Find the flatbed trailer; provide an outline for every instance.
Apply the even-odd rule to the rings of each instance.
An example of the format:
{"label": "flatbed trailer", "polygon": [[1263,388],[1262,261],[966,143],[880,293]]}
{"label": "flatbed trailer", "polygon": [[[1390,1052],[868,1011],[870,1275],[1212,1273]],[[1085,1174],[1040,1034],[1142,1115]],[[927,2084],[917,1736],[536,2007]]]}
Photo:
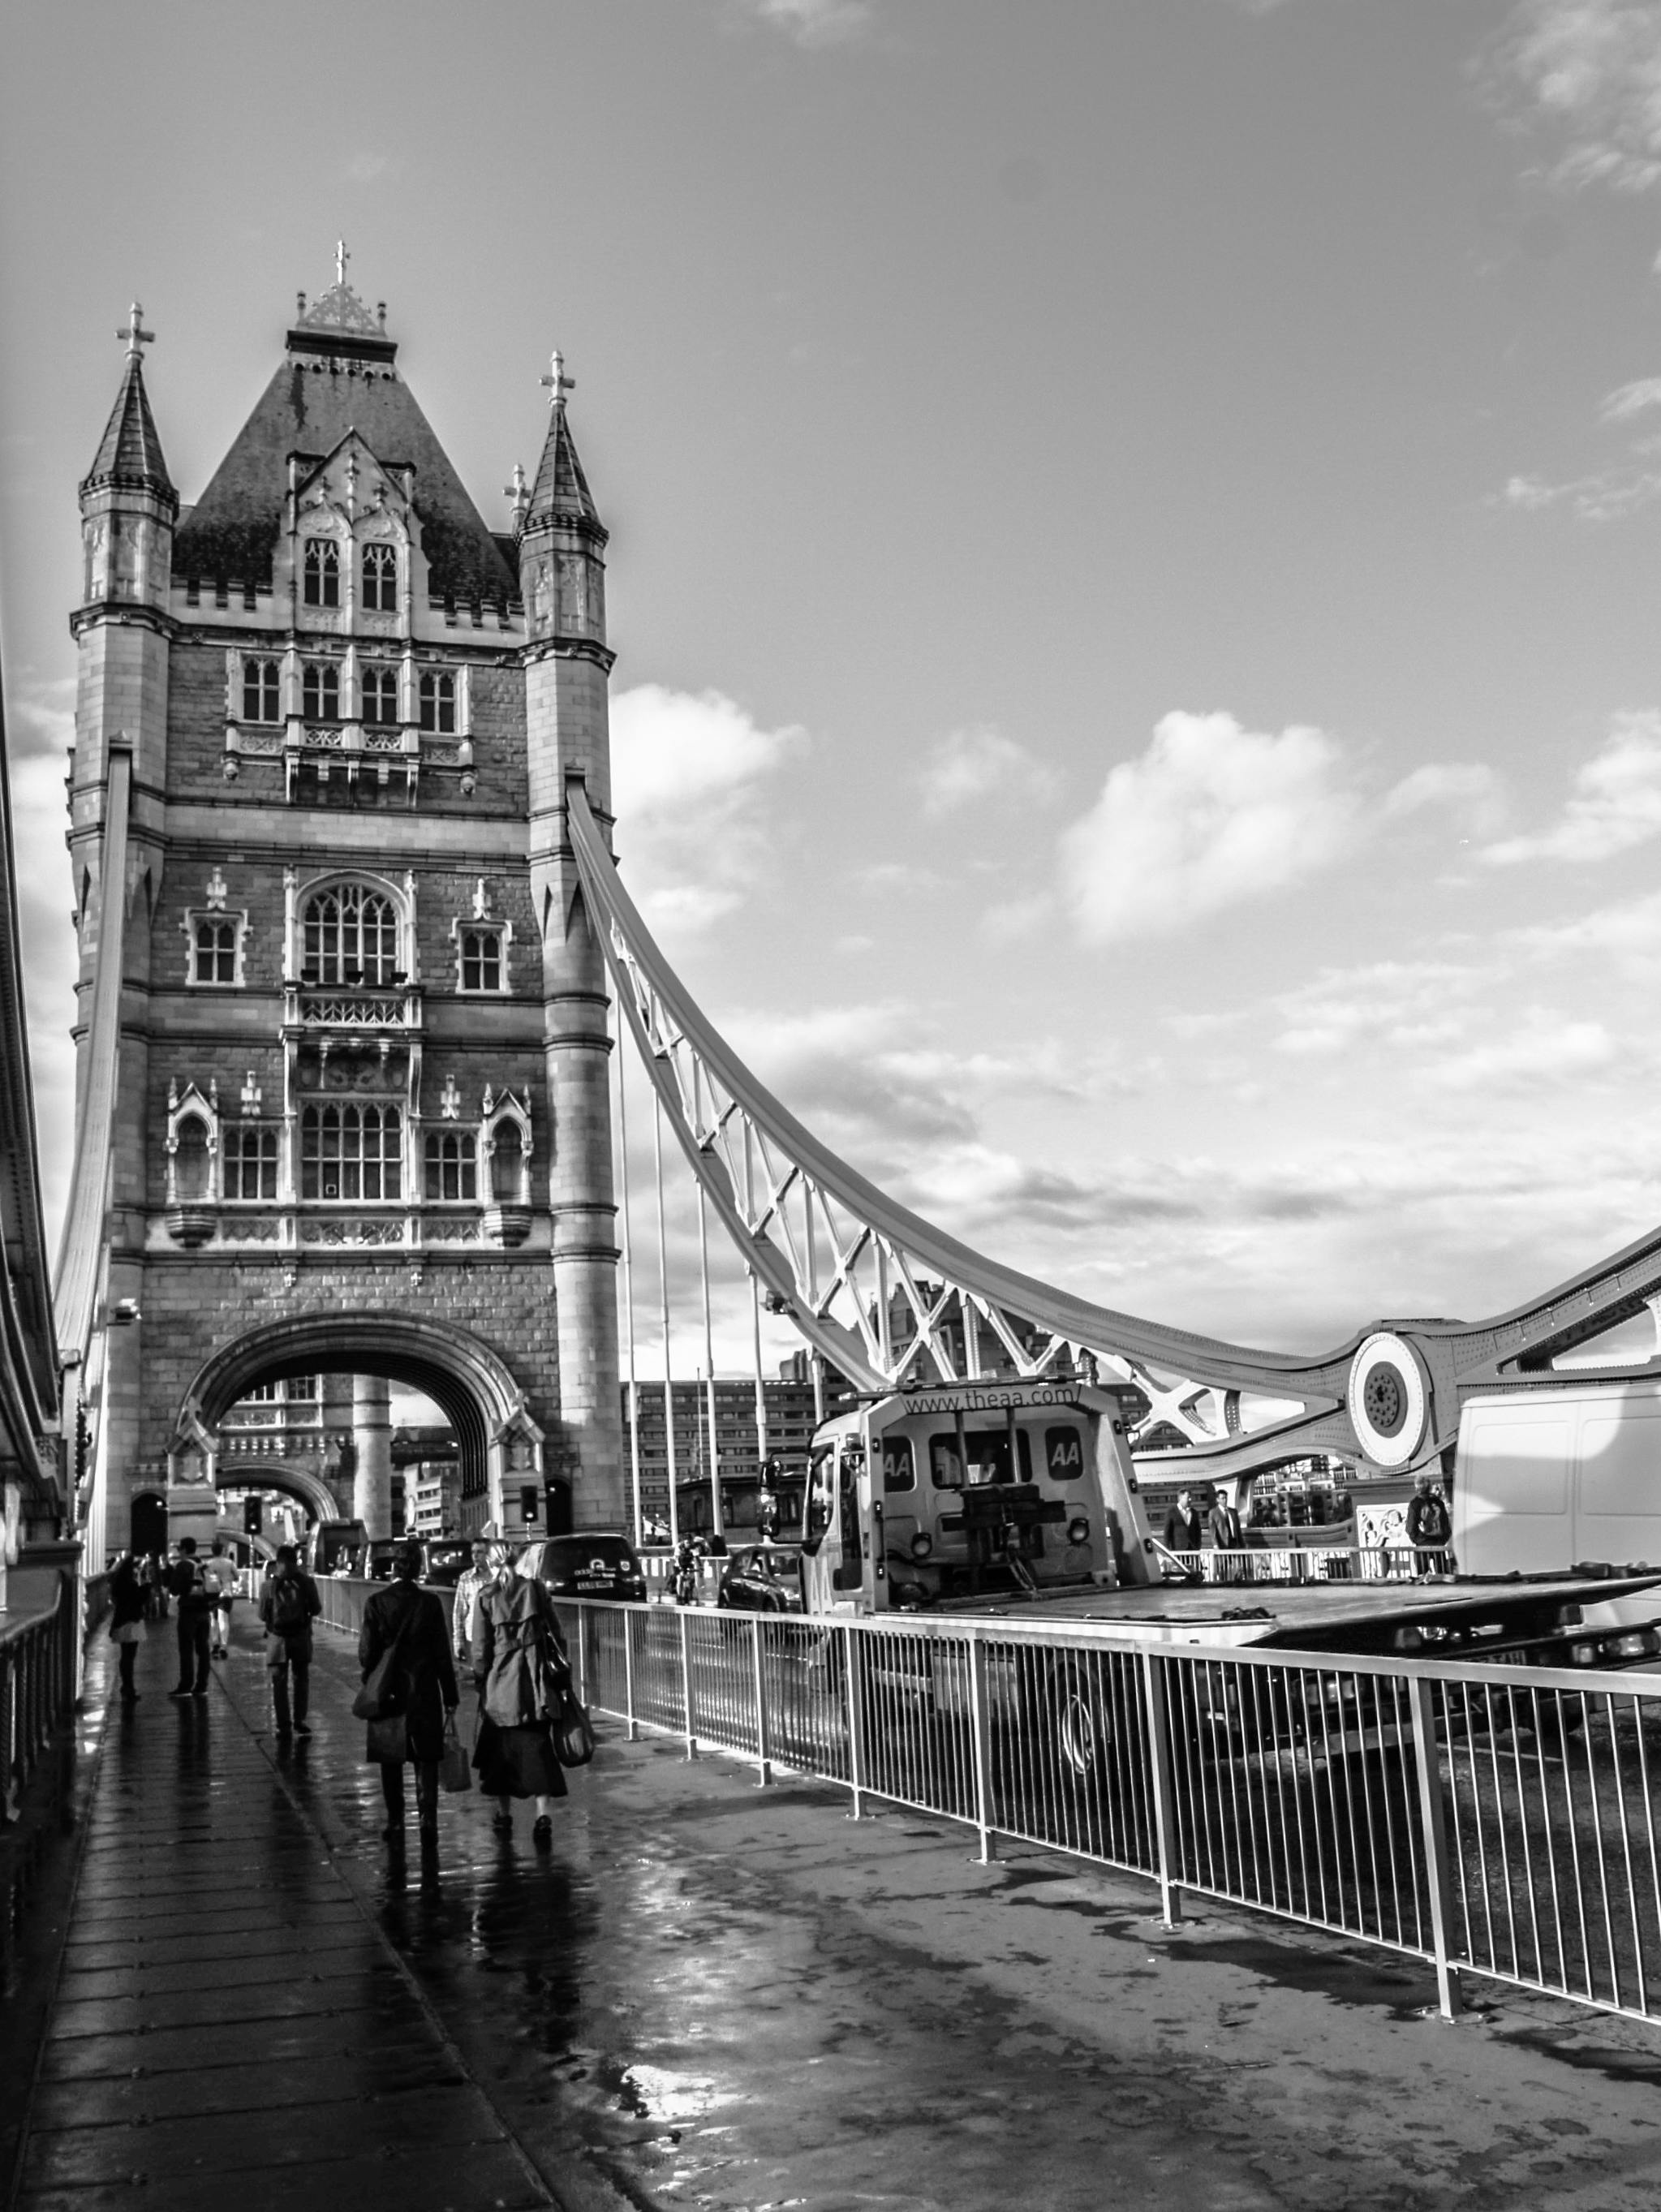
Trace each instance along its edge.
{"label": "flatbed trailer", "polygon": [[1203,1584],[1167,1575],[1129,1447],[1126,1412],[1111,1386],[1062,1382],[933,1386],[864,1402],[822,1424],[812,1442],[800,1534],[802,1611],[814,1618],[903,1614],[1086,1626],[1105,1639],[1138,1645],[1237,1644],[1354,1655],[1430,1656],[1602,1668],[1654,1664],[1661,1654],[1661,1571],[1457,1575],[1375,1583],[1233,1582]]}

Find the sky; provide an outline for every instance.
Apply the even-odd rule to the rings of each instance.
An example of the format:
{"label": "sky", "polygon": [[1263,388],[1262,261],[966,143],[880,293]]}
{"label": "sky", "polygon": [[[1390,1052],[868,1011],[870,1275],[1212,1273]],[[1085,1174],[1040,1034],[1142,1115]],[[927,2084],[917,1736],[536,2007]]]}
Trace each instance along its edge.
{"label": "sky", "polygon": [[[70,890],[60,834],[82,477],[116,390],[129,300],[144,303],[151,398],[175,482],[195,497],[271,375],[296,289],[322,290],[343,234],[364,298],[386,301],[402,370],[494,528],[514,461],[536,462],[550,347],[566,354],[573,428],[608,527],[618,844],[628,880],[702,1006],[795,1113],[897,1197],[998,1258],[1151,1319],[1314,1353],[1382,1316],[1479,1315],[1512,1306],[1661,1219],[1653,999],[1661,975],[1661,5],[1641,0],[291,0],[278,15],[234,0],[64,1],[13,14],[0,106],[0,618],[44,1140],[56,1204],[67,1164]],[[741,1279],[717,1284],[721,1364],[742,1355]],[[671,1199],[678,1305],[696,1234],[684,1188]]]}

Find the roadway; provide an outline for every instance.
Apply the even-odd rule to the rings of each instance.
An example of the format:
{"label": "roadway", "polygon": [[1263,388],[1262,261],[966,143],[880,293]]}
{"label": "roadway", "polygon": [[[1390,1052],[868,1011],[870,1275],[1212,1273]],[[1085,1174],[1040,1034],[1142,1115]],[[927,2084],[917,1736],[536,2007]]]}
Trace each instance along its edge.
{"label": "roadway", "polygon": [[311,1741],[280,1753],[270,1731],[260,1650],[241,1607],[234,1652],[201,1705],[173,1705],[170,1624],[141,1654],[139,1706],[107,1718],[82,1829],[84,1851],[27,2133],[19,2206],[29,2212],[334,2207],[669,2207],[1001,2212],[1007,2207],[1356,2208],[1356,2212],[1531,2205],[1555,2212],[1647,2212],[1661,2187],[1661,2038],[1641,2027],[1488,1984],[1457,2027],[1421,2016],[1436,1992],[1420,1965],[1208,1905],[1171,1934],[1149,1918],[1149,1886],[1034,1851],[977,1866],[962,1834],[897,1811],[853,1824],[841,1791],[798,1782],[760,1790],[745,1767],[601,1728],[601,1755],[559,1813],[551,1852],[533,1850],[526,1808],[508,1844],[491,1836],[484,1800],[446,1799],[435,1861],[388,1859],[377,1784],[348,1707],[356,1677],[345,1638],[321,1636]]}

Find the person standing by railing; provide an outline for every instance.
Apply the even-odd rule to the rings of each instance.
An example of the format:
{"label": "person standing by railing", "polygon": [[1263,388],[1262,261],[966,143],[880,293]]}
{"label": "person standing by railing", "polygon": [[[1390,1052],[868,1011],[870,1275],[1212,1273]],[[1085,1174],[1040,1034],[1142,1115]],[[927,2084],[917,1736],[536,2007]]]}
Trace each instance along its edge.
{"label": "person standing by railing", "polygon": [[1178,1553],[1199,1553],[1203,1540],[1203,1523],[1200,1511],[1190,1490],[1183,1487],[1166,1516],[1163,1540],[1167,1550]]}
{"label": "person standing by railing", "polygon": [[1251,1560],[1243,1556],[1244,1540],[1238,1512],[1224,1493],[1214,1493],[1209,1516],[1209,1528],[1214,1548],[1220,1556],[1216,1562],[1216,1579],[1220,1582],[1250,1582],[1254,1578]]}
{"label": "person standing by railing", "polygon": [[1414,1497],[1408,1504],[1405,1521],[1406,1534],[1415,1551],[1415,1571],[1420,1574],[1451,1571],[1452,1562],[1448,1548],[1451,1536],[1451,1524],[1447,1505],[1439,1491],[1433,1490],[1428,1474],[1419,1475]]}

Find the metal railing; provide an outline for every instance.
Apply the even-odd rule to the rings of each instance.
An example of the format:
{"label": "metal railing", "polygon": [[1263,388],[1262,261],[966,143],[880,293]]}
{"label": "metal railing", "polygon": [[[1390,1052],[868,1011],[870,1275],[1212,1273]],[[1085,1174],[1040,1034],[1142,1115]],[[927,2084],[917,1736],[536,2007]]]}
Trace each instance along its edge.
{"label": "metal railing", "polygon": [[1211,1583],[1305,1583],[1331,1581],[1374,1582],[1410,1580],[1456,1571],[1451,1549],[1399,1544],[1337,1544],[1227,1549],[1172,1550],[1155,1539],[1155,1558],[1168,1574]]}
{"label": "metal railing", "polygon": [[34,1774],[55,1733],[72,1711],[78,1692],[79,1612],[77,1581],[62,1577],[50,1606],[16,1624],[0,1626],[0,1824],[15,1818],[22,1792]]}
{"label": "metal railing", "polygon": [[1661,1853],[1651,1782],[1661,1777],[1661,1677],[1287,1654],[1244,1648],[1133,1645],[1110,1635],[1037,1624],[837,1620],[560,1600],[584,1700],[639,1731],[663,1732],[755,1762],[764,1782],[777,1766],[845,1785],[857,1818],[867,1797],[888,1800],[971,1826],[987,1858],[1000,1836],[1078,1856],[1155,1881],[1169,1921],[1187,1889],[1431,1961],[1444,2013],[1456,2013],[1463,1969],[1648,2021],[1661,2021]]}

